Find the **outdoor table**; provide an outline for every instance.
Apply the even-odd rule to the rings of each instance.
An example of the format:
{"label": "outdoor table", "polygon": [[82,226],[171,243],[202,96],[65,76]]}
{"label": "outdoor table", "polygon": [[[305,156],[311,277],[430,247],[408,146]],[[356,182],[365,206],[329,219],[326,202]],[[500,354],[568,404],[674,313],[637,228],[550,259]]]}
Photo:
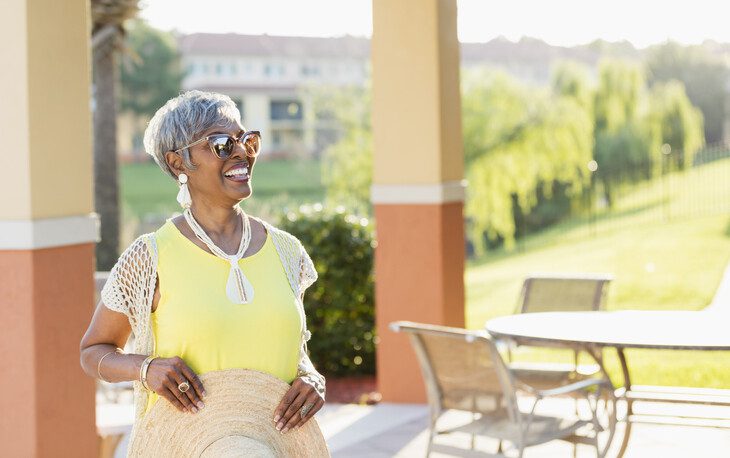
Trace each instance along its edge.
{"label": "outdoor table", "polygon": [[[632,403],[636,401],[671,402],[723,406],[730,406],[730,397],[721,390],[672,389],[665,387],[632,387],[625,349],[632,348],[676,350],[730,351],[730,332],[727,315],[709,311],[592,311],[588,312],[554,312],[521,314],[501,317],[490,320],[486,323],[486,329],[494,338],[514,341],[521,345],[582,349],[588,351],[605,372],[602,354],[603,348],[613,348],[617,350],[625,386],[616,390],[617,398],[625,400],[627,407],[625,432],[618,456],[622,457],[628,444],[632,423],[643,422],[641,416],[633,414]],[[679,424],[678,420],[668,424]],[[701,426],[719,426],[707,424]]]}

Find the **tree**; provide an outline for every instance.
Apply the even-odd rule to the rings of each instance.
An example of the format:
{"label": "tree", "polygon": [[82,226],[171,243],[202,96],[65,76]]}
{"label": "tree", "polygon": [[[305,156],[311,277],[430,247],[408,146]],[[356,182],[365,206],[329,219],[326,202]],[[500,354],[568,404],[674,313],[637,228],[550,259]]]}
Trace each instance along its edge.
{"label": "tree", "polygon": [[704,117],[704,137],[707,142],[713,143],[723,140],[723,125],[725,117],[726,85],[730,75],[727,65],[719,58],[712,55],[701,46],[694,46],[684,47],[671,41],[661,45],[657,45],[649,49],[647,60],[648,78],[651,87],[659,83],[677,80],[683,83],[686,89],[686,93],[693,105],[699,107]]}
{"label": "tree", "polygon": [[629,62],[614,60],[605,60],[599,66],[599,81],[595,96],[594,108],[595,128],[597,133],[610,133],[618,131],[626,124],[635,121],[638,111],[640,98],[645,87],[643,71],[639,66]]}
{"label": "tree", "polygon": [[622,183],[635,181],[650,177],[653,169],[652,152],[658,150],[657,141],[657,130],[653,129],[647,114],[646,89],[643,69],[632,62],[613,60],[606,60],[601,63],[599,69],[599,83],[595,94],[594,111],[595,127],[594,158],[599,166],[594,177],[602,184],[603,194],[609,206],[613,206],[615,200],[614,189]]}
{"label": "tree", "polygon": [[150,27],[143,20],[134,20],[127,27],[127,33],[125,41],[127,51],[121,58],[121,91],[120,98],[122,110],[147,117],[151,117],[167,100],[178,95],[184,74],[180,66],[180,59],[174,38],[171,34]]}
{"label": "tree", "polygon": [[695,154],[704,144],[703,116],[701,111],[693,106],[685,91],[684,83],[675,80],[664,83],[658,83],[652,88],[651,99],[653,121],[659,128],[662,143],[671,146],[671,163],[675,168],[682,170],[691,165]]}
{"label": "tree", "polygon": [[588,183],[588,171],[586,167],[591,158],[593,144],[591,115],[574,98],[555,94],[548,90],[532,88],[518,84],[503,74],[468,74],[463,88],[462,105],[465,153],[468,183],[465,211],[468,221],[469,236],[477,254],[482,254],[489,240],[502,239],[508,248],[513,245],[516,228],[515,224],[516,210],[526,214],[537,205],[539,195],[551,196],[554,182],[565,183],[568,195],[578,195]]}
{"label": "tree", "polygon": [[97,270],[110,270],[118,259],[119,231],[119,213],[116,146],[116,127],[117,105],[116,97],[117,57],[120,49],[119,42],[124,32],[123,23],[138,12],[138,0],[91,0],[91,10],[93,23],[92,28],[93,77],[94,91],[94,191],[96,212],[100,215],[101,225],[101,240],[96,247]]}
{"label": "tree", "polygon": [[590,82],[588,70],[584,65],[570,61],[564,61],[557,64],[553,70],[551,85],[553,91],[556,95],[574,98],[577,104],[592,113],[594,101],[594,90]]}
{"label": "tree", "polygon": [[325,150],[322,165],[322,178],[327,190],[327,204],[332,205],[343,205],[355,213],[371,215],[370,188],[372,183],[373,153],[372,130],[371,132],[370,87],[365,87],[322,87],[309,90],[306,98],[312,102],[317,119],[332,122],[339,132],[339,139]]}

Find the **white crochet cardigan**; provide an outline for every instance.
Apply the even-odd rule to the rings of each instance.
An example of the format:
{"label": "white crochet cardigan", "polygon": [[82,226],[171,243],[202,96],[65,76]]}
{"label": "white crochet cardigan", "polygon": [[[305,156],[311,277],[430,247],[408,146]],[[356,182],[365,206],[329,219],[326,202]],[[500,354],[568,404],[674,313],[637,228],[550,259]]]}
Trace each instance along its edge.
{"label": "white crochet cardigan", "polygon": [[[155,233],[148,233],[140,236],[123,252],[110,272],[108,279],[101,292],[101,298],[106,307],[127,316],[134,336],[134,350],[136,354],[150,355],[154,351],[155,343],[150,321],[150,315],[157,278],[157,266],[158,256]],[[309,256],[299,240],[290,234],[256,218],[256,220],[262,223],[271,237],[283,265],[293,292],[297,298],[297,303],[303,322],[300,357],[297,375],[313,386],[324,399],[325,392],[325,381],[323,376],[317,372],[308,356],[306,343],[312,336],[307,329],[303,301],[304,292],[317,278],[317,273]],[[147,402],[147,392],[138,381],[134,381],[135,428],[144,412]]]}

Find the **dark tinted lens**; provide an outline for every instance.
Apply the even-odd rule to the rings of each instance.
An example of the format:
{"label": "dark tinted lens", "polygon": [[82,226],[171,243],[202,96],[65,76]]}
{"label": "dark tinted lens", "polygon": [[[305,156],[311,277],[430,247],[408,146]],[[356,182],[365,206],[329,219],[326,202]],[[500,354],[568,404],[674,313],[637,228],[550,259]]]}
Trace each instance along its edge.
{"label": "dark tinted lens", "polygon": [[228,158],[230,156],[234,143],[233,139],[229,136],[225,135],[219,136],[211,137],[209,141],[210,145],[214,152],[219,158],[224,159]]}

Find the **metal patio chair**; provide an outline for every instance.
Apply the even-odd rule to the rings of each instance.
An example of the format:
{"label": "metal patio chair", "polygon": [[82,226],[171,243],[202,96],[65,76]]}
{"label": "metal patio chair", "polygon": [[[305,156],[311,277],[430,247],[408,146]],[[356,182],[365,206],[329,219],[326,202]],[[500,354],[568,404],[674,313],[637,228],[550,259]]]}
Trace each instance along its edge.
{"label": "metal patio chair", "polygon": [[[561,311],[598,311],[604,306],[609,283],[613,280],[613,276],[606,274],[585,275],[581,274],[567,274],[559,275],[551,274],[549,275],[530,275],[524,281],[518,303],[516,313],[554,312]],[[596,374],[600,368],[595,364],[579,365],[579,351],[574,351],[574,364],[519,362],[509,362],[510,366],[519,380],[533,387],[546,388],[576,381]],[[507,359],[512,360],[511,348]]]}
{"label": "metal patio chair", "polygon": [[[464,329],[401,321],[390,323],[391,330],[408,333],[419,362],[426,387],[430,413],[430,433],[426,456],[434,449],[434,438],[443,433],[464,432],[472,435],[471,446],[473,451],[476,435],[488,436],[499,441],[498,453],[502,453],[503,440],[513,444],[521,458],[525,448],[558,439],[571,442],[593,445],[599,457],[604,457],[615,428],[615,400],[611,383],[607,378],[593,378],[548,390],[537,390],[518,381],[504,362],[491,337],[484,331],[469,331]],[[589,400],[591,419],[537,415],[535,410],[540,401],[548,397],[564,395],[577,392]],[[453,428],[437,430],[437,422],[444,412],[451,409],[472,412],[474,420]],[[517,389],[530,395],[525,400],[532,402],[528,413],[518,407]],[[599,416],[599,398],[603,400],[606,416]]]}

